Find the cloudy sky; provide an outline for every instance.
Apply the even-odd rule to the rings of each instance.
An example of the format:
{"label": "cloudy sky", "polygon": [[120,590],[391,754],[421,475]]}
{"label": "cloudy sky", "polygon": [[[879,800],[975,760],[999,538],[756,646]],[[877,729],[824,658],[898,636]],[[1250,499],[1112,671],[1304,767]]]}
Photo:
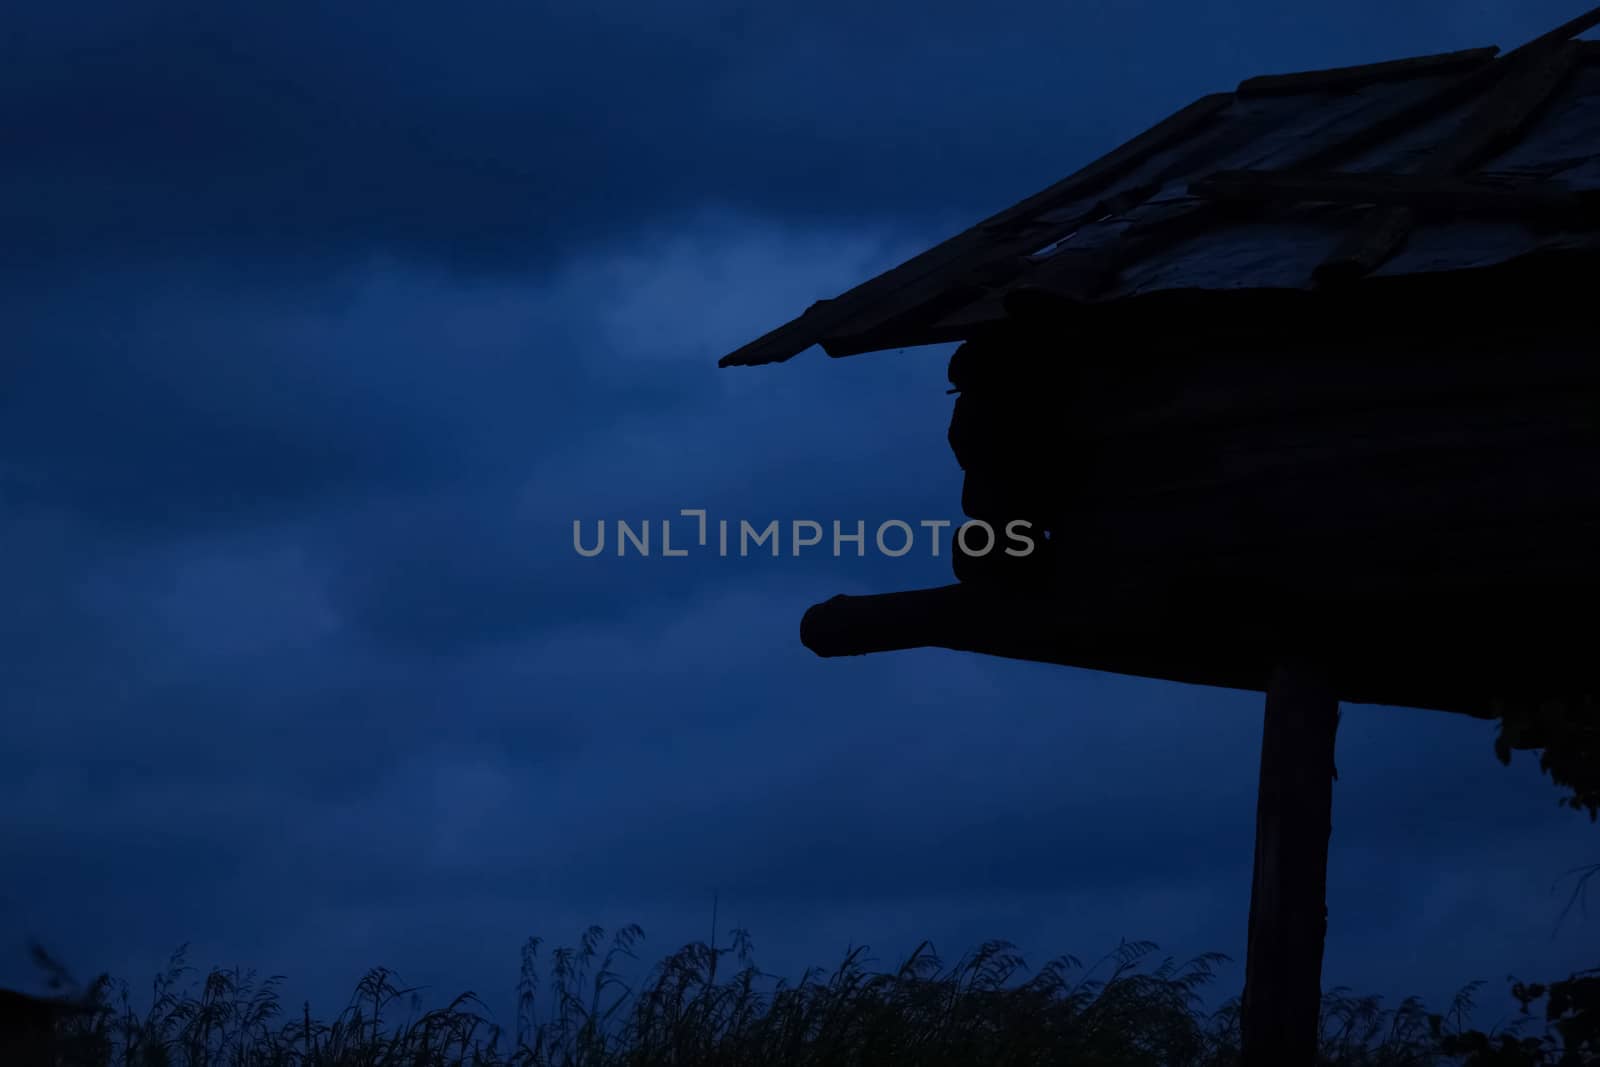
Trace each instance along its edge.
{"label": "cloudy sky", "polygon": [[[889,964],[926,936],[951,955],[991,936],[1018,941],[1033,961],[1151,938],[1172,954],[1244,953],[1260,697],[933,651],[823,662],[798,644],[800,613],[826,596],[944,583],[945,558],[579,558],[572,520],[662,519],[694,506],[731,518],[957,518],[961,475],[946,445],[945,348],[719,372],[718,355],[1061,176],[1193,99],[1253,75],[1524,40],[1576,13],[1574,2],[999,3],[569,2],[449,5],[40,4],[9,13],[0,53],[0,513],[0,857],[0,985],[31,984],[22,945],[40,937],[77,969],[144,979],[183,941],[199,962],[258,966],[332,1007],[366,967],[381,963],[441,992],[509,993],[525,936],[570,942],[586,924],[642,923],[652,957],[709,932],[713,893],[769,970],[792,974],[865,941]],[[1502,769],[1487,724],[1405,709],[1349,707],[1340,733],[1326,984],[1441,1001],[1469,978],[1552,977],[1593,962],[1598,919],[1558,922],[1563,871],[1600,858],[1595,828],[1563,809],[1529,757]]]}

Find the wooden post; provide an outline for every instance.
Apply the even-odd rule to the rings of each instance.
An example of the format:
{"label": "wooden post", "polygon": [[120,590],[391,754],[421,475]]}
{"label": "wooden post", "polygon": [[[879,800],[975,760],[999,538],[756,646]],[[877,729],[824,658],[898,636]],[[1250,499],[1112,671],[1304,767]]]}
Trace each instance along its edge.
{"label": "wooden post", "polygon": [[1327,922],[1326,883],[1338,701],[1324,668],[1304,660],[1284,662],[1276,669],[1266,696],[1245,980],[1241,1011],[1243,1067],[1311,1067],[1315,1064],[1321,989],[1321,970]]}

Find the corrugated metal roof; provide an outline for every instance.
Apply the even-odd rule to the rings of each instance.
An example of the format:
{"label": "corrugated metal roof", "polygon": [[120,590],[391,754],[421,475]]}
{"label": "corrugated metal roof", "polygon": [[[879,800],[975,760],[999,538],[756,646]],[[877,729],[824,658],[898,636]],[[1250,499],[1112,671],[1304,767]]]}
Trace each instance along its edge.
{"label": "corrugated metal roof", "polygon": [[1505,55],[1486,48],[1361,66],[1248,79],[1233,91],[1204,97],[1066,179],[806,313],[721,359],[722,367],[785,361],[816,343],[835,355],[956,340],[1005,317],[1008,298],[1017,291],[1047,292],[1069,303],[1098,304],[1170,290],[1309,289],[1368,278],[1491,267],[1543,250],[1600,250],[1600,42],[1572,40],[1600,23],[1598,8]]}

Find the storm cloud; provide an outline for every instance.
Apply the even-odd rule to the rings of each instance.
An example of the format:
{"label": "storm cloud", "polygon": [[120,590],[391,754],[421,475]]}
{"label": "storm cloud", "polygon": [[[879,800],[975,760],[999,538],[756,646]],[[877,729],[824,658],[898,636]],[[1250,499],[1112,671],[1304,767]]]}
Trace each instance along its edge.
{"label": "storm cloud", "polygon": [[[823,597],[944,582],[949,560],[926,557],[579,558],[571,522],[665,520],[690,507],[735,520],[957,518],[961,477],[946,444],[945,348],[718,372],[722,353],[1084,163],[1194,98],[1254,75],[1526,39],[1572,14],[1566,4],[1115,4],[914,4],[40,5],[13,13],[0,56],[0,536],[0,805],[1,909],[10,919],[0,984],[28,984],[22,939],[39,936],[76,967],[142,979],[184,940],[201,962],[254,964],[326,999],[378,962],[441,991],[509,992],[522,937],[572,938],[587,923],[641,922],[659,951],[706,934],[713,892],[726,919],[750,927],[765,967],[790,974],[867,941],[889,958],[929,936],[944,950],[1009,936],[1038,958],[1150,937],[1180,956],[1216,949],[1243,958],[1260,698],[939,652],[820,662],[798,645],[799,615]],[[1592,924],[1573,917],[1555,938],[1561,872],[1593,858],[1594,836],[1526,759],[1499,767],[1489,725],[1404,709],[1349,708],[1341,732],[1330,898],[1329,984],[1442,999],[1468,978],[1547,977],[1587,963]]]}

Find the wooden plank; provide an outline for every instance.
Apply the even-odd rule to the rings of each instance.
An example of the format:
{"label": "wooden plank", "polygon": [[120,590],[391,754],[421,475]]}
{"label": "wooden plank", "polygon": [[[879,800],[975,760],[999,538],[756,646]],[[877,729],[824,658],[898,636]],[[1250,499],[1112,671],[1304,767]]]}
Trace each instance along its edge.
{"label": "wooden plank", "polygon": [[1484,102],[1465,118],[1454,135],[1434,149],[1423,162],[1421,172],[1428,175],[1461,174],[1514,143],[1575,69],[1578,51],[1572,43],[1563,41],[1549,45],[1543,50],[1509,57],[1500,64],[1508,64],[1506,75]]}
{"label": "wooden plank", "polygon": [[1358,65],[1284,74],[1253,77],[1240,83],[1236,90],[1238,96],[1247,97],[1349,90],[1384,81],[1450,73],[1474,68],[1492,60],[1499,51],[1498,47],[1490,46],[1445,53]]}
{"label": "wooden plank", "polygon": [[1459,216],[1506,216],[1586,228],[1600,222],[1600,198],[1576,192],[1554,181],[1514,181],[1398,173],[1282,172],[1247,170],[1221,171],[1189,184],[1190,194],[1210,199],[1251,203],[1272,202],[1310,202],[1404,206],[1420,214]]}
{"label": "wooden plank", "polygon": [[[1322,145],[1310,147],[1280,168],[1284,173],[1311,172],[1328,169],[1408,131],[1476,95],[1500,77],[1505,70],[1505,58],[1476,66],[1461,76],[1417,98],[1400,101],[1349,134]],[[1227,205],[1209,202],[1173,213],[1151,225],[1130,227],[1120,245],[1108,254],[1107,273],[1116,273],[1126,266],[1209,227],[1227,221]],[[1329,268],[1333,273],[1358,267],[1369,258],[1385,255],[1394,250],[1388,243],[1407,230],[1408,220],[1386,208],[1381,218],[1375,218],[1369,231],[1356,234],[1332,257],[1353,266]],[[1048,276],[1048,268],[1039,274]]]}
{"label": "wooden plank", "polygon": [[1077,261],[1047,261],[1028,278],[1030,284],[1092,298],[1113,283],[1122,270],[1131,264],[1233,218],[1237,210],[1235,206],[1209,201],[1191,205],[1179,203],[1167,206],[1128,227],[1118,241]]}
{"label": "wooden plank", "polygon": [[[1485,101],[1462,122],[1455,134],[1433,149],[1421,164],[1420,173],[1428,177],[1460,174],[1513,143],[1575,69],[1579,50],[1569,41],[1545,35],[1536,46],[1525,46],[1485,69],[1506,72]],[[1374,209],[1314,272],[1314,280],[1321,284],[1345,284],[1364,276],[1402,249],[1416,221],[1410,207],[1387,204]]]}
{"label": "wooden plank", "polygon": [[[1311,172],[1331,168],[1375,146],[1402,134],[1474,96],[1493,83],[1505,70],[1505,59],[1486,63],[1418,98],[1402,100],[1352,132],[1329,143],[1308,148],[1280,168],[1286,173]],[[1107,252],[1104,274],[1114,275],[1130,264],[1228,219],[1233,206],[1211,201],[1191,207],[1175,207],[1158,218],[1129,228],[1120,243]],[[1355,233],[1334,257],[1358,265],[1368,258],[1394,251],[1384,243],[1405,231],[1409,221],[1394,212],[1373,221],[1370,232]],[[1048,287],[1049,265],[1038,272],[1042,284]]]}
{"label": "wooden plank", "polygon": [[[784,361],[822,340],[861,314],[889,319],[915,311],[983,261],[1031,251],[1023,243],[998,241],[1021,220],[1070,198],[1088,195],[1112,183],[1156,153],[1185,138],[1221,113],[1234,100],[1231,92],[1206,95],[1078,171],[896,267],[865,282],[835,298],[815,303],[800,317],[722,357],[718,366],[749,366]],[[1073,228],[1064,224],[1063,233]]]}
{"label": "wooden plank", "polygon": [[1543,34],[1508,53],[1504,58],[1512,59],[1542,50],[1551,45],[1569,41],[1581,34],[1600,25],[1600,7],[1596,7]]}
{"label": "wooden plank", "polygon": [[1328,669],[1311,658],[1293,657],[1277,666],[1267,691],[1260,766],[1245,985],[1241,1005],[1241,1067],[1312,1067],[1316,1064],[1322,964],[1327,923],[1326,887],[1338,701]]}
{"label": "wooden plank", "polygon": [[[1600,8],[1534,40],[1491,62],[1483,64],[1421,98],[1403,103],[1352,134],[1306,153],[1291,165],[1295,170],[1317,170],[1333,166],[1419,125],[1482,92],[1507,75],[1527,66],[1530,60],[1537,62],[1571,37],[1600,22]],[[1461,136],[1465,140],[1473,137],[1473,123],[1463,123]]]}
{"label": "wooden plank", "polygon": [[[1191,137],[1218,117],[1234,103],[1233,93],[1221,92],[1203,96],[1104,156],[1058,182],[979,223],[975,229],[989,233],[1013,231],[1033,217],[1070,199],[1091,195],[1106,188],[1154,156]],[[1134,195],[1141,201],[1155,190],[1141,185]],[[1128,206],[1114,199],[1102,205],[1113,209]],[[1063,234],[1073,227],[1068,225],[1062,228]]]}

